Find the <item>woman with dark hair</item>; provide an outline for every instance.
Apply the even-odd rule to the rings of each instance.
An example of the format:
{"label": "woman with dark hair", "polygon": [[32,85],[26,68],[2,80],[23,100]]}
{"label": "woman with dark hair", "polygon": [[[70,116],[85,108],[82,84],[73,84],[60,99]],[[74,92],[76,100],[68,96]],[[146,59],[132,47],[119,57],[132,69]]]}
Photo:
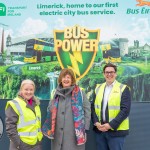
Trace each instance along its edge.
{"label": "woman with dark hair", "polygon": [[63,69],[60,74],[58,80],[58,86],[54,92],[53,93],[53,97],[50,101],[48,108],[47,117],[42,129],[44,135],[51,139],[51,149],[54,150],[85,150],[86,134],[86,130],[89,130],[91,116],[90,103],[86,97],[85,93],[76,84],[76,80],[74,72],[70,69]]}

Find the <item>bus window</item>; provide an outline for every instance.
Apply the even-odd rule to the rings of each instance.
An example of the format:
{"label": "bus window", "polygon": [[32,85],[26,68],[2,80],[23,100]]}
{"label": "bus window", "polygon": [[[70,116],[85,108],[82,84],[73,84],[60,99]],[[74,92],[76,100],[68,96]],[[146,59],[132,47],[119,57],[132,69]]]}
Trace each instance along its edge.
{"label": "bus window", "polygon": [[26,50],[24,51],[26,51],[24,59],[24,62],[34,63],[38,62],[53,61],[53,56],[56,56],[56,52],[54,50],[54,44],[52,42],[48,42],[40,39],[31,39],[27,41],[26,46]]}

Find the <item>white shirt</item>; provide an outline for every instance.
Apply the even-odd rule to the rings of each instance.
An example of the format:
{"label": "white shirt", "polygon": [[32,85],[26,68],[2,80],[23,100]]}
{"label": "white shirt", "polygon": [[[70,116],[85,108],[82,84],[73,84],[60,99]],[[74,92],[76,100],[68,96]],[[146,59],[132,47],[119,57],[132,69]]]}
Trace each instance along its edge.
{"label": "white shirt", "polygon": [[103,106],[102,111],[103,111],[103,115],[102,118],[103,116],[103,121],[106,121],[106,118],[105,113],[108,101],[109,97],[109,96],[114,85],[116,81],[116,80],[110,85],[108,85],[106,84],[104,92],[103,102]]}

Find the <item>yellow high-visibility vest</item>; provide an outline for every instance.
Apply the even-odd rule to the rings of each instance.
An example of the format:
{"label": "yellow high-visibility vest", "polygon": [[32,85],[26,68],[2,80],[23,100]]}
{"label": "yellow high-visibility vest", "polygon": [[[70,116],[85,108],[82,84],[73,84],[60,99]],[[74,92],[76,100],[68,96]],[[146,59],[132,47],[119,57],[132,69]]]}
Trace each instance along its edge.
{"label": "yellow high-visibility vest", "polygon": [[[126,85],[124,85],[116,81],[113,87],[109,96],[108,103],[108,108],[109,122],[115,118],[118,114],[120,112],[120,108],[121,98],[122,93],[126,87]],[[106,84],[107,83],[102,83],[104,84],[98,85],[97,86],[95,90],[96,94],[95,105],[95,110],[97,117],[98,115],[99,122],[101,122],[101,105],[103,98],[104,91]],[[129,128],[129,121],[128,116],[119,126],[117,129],[118,130],[128,130]]]}
{"label": "yellow high-visibility vest", "polygon": [[18,135],[19,135],[21,140],[25,143],[29,144],[30,145],[35,145],[37,142],[42,140],[43,135],[41,131],[41,113],[39,105],[35,106],[35,113],[29,108],[26,107],[26,102],[24,101],[19,97],[18,97],[13,100],[7,102],[5,110],[6,109],[7,109],[9,105],[12,107],[14,111],[18,114],[19,118],[17,123],[17,127]]}

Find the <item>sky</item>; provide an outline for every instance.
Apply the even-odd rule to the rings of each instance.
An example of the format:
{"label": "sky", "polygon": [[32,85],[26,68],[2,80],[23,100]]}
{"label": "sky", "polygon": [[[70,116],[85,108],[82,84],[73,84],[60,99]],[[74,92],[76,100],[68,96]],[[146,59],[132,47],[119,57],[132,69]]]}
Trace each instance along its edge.
{"label": "sky", "polygon": [[[13,39],[15,38],[33,34],[39,34],[46,33],[51,35],[49,36],[53,36],[53,29],[63,29],[68,26],[70,27],[78,24],[79,25],[85,27],[89,29],[100,29],[100,40],[108,40],[112,38],[129,38],[129,44],[132,45],[134,40],[139,40],[141,44],[150,43],[150,11],[146,15],[144,11],[150,9],[150,6],[145,6],[139,7],[135,5],[138,3],[136,0],[107,0],[109,1],[103,0],[78,0],[74,1],[70,0],[66,0],[62,1],[58,0],[15,0],[2,0],[0,3],[5,4],[7,11],[7,15],[9,10],[14,10],[13,14],[17,13],[21,13],[21,16],[0,16],[0,22],[9,26],[5,29],[5,38],[9,33]],[[59,5],[65,8],[57,8],[41,9],[37,8],[40,4],[45,5],[54,5],[54,7]],[[114,14],[98,14],[90,15],[91,11],[113,11]],[[62,15],[39,15],[40,13],[45,11],[48,12],[56,11],[54,12],[62,12]],[[84,5],[84,8],[67,8],[67,4],[75,7],[75,5]],[[10,7],[24,7],[27,9],[10,9]],[[84,13],[88,12],[88,15],[77,15],[77,12]],[[0,26],[0,36],[2,32],[2,26]],[[64,12],[70,13],[64,16]],[[75,11],[75,15],[70,15]],[[1,35],[0,40],[1,42]]]}

